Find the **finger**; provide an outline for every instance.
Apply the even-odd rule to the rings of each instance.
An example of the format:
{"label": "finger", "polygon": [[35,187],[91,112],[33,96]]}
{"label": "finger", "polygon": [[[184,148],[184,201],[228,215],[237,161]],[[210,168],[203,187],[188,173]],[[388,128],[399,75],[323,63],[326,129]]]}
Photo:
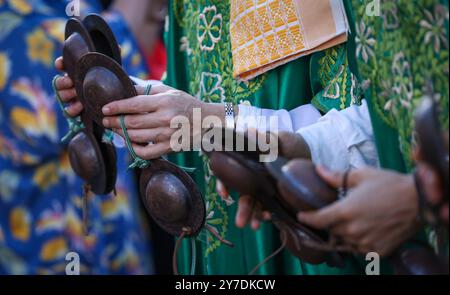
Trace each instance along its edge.
{"label": "finger", "polygon": [[255,202],[254,208],[253,210],[252,217],[251,226],[253,230],[258,230],[260,227],[261,222],[262,218],[262,208],[260,203],[259,202]]}
{"label": "finger", "polygon": [[76,101],[66,108],[65,109],[67,113],[70,117],[75,117],[79,116],[83,109],[83,105],[78,101]]}
{"label": "finger", "polygon": [[[157,115],[151,114],[139,114],[135,115],[126,115],[124,120],[125,126],[128,130],[135,129],[148,129],[162,127],[161,124],[163,121]],[[122,129],[121,123],[121,119],[117,116],[113,117],[105,117],[103,120],[103,124],[105,128],[112,129]]]}
{"label": "finger", "polygon": [[77,96],[76,90],[73,88],[70,89],[62,90],[58,92],[61,99],[64,103],[67,103],[75,99]]}
{"label": "finger", "polygon": [[63,57],[58,57],[55,61],[55,65],[56,69],[60,71],[64,71]]}
{"label": "finger", "polygon": [[71,78],[67,76],[65,76],[58,78],[56,81],[56,89],[58,90],[62,90],[74,88],[74,84]]}
{"label": "finger", "polygon": [[[317,166],[316,170],[320,177],[331,186],[335,188],[340,188],[346,184],[348,188],[352,188],[356,186],[361,182],[364,177],[370,177],[374,173],[376,173],[376,170],[367,168],[368,169],[362,169],[354,171],[350,170],[345,173],[333,172],[322,166]],[[346,182],[345,181],[344,177],[347,177]]]}
{"label": "finger", "polygon": [[344,174],[342,173],[337,172],[333,172],[322,166],[317,166],[316,170],[320,177],[327,183],[334,188],[338,188],[342,186],[343,184],[344,178]]}
{"label": "finger", "polygon": [[164,142],[162,143],[150,144],[146,146],[136,145],[138,144],[133,144],[133,147],[136,154],[141,158],[146,160],[150,160],[159,158],[170,153],[170,146],[168,143]]}
{"label": "finger", "polygon": [[[143,144],[164,142],[170,139],[170,135],[166,130],[172,131],[166,128],[155,128],[153,129],[127,129],[128,136],[131,142]],[[122,130],[123,129],[113,128],[112,130],[120,135],[125,139],[125,135]]]}
{"label": "finger", "polygon": [[153,85],[151,89],[150,95],[153,95],[160,94],[172,91],[176,90],[175,89],[169,86],[163,84],[159,84],[157,85]]}
{"label": "finger", "polygon": [[318,211],[306,212],[300,212],[297,217],[299,221],[306,224],[318,229],[327,229],[338,224],[346,220],[344,212],[345,202],[344,199],[343,201],[339,201],[333,204]]}
{"label": "finger", "polygon": [[227,199],[229,195],[229,194],[225,186],[221,181],[217,180],[216,183],[216,189],[219,195],[222,199]]}
{"label": "finger", "polygon": [[238,206],[238,210],[235,223],[238,228],[244,228],[249,221],[250,220],[253,207],[253,198],[249,196],[241,196],[239,200]]}
{"label": "finger", "polygon": [[[173,89],[173,88],[163,84],[159,84],[157,85],[153,85],[151,88],[149,95],[154,95],[167,92],[175,89]],[[138,94],[139,95],[144,95],[147,87],[146,86],[136,85],[135,87]],[[151,84],[150,81],[149,84]]]}
{"label": "finger", "polygon": [[265,211],[261,214],[263,215],[263,220],[266,221],[270,221],[272,219],[272,215],[269,211]]}
{"label": "finger", "polygon": [[102,110],[105,116],[111,116],[123,114],[139,114],[151,112],[158,110],[156,106],[159,97],[147,95],[138,95],[140,96],[133,97],[128,99],[118,100],[104,106]]}

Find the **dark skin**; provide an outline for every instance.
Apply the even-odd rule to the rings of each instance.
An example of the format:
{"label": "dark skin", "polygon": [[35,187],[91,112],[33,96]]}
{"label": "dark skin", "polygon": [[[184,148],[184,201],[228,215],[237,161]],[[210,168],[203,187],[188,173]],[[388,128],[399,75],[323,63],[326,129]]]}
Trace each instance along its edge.
{"label": "dark skin", "polygon": [[[328,230],[331,234],[340,238],[344,244],[352,246],[359,252],[365,254],[373,251],[383,256],[387,256],[415,234],[419,226],[417,217],[419,212],[418,198],[412,175],[405,175],[390,171],[377,169],[366,168],[353,171],[348,175],[348,185],[350,191],[347,197],[331,205],[320,210],[308,212],[299,212],[298,217],[299,221],[317,229]],[[322,167],[318,167],[317,172],[329,185],[336,189],[342,187],[344,174],[330,171]]]}
{"label": "dark skin", "polygon": [[[272,218],[270,212],[264,211],[260,203],[256,201],[254,197],[245,195],[239,196],[239,204],[237,213],[235,223],[238,228],[243,228],[250,225],[253,230],[259,230],[262,221],[268,221]],[[298,134],[286,132],[282,132],[278,134],[279,148],[280,155],[288,159],[302,158],[307,159],[311,158],[310,150],[308,145],[302,137]],[[227,199],[229,195],[227,188],[218,180],[216,185],[216,189],[218,193],[223,199]]]}

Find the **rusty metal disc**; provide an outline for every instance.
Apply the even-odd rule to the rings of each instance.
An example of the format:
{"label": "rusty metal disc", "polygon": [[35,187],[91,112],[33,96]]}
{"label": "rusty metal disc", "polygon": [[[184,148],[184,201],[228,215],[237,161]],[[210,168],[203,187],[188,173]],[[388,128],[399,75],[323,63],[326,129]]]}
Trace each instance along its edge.
{"label": "rusty metal disc", "polygon": [[[282,191],[278,190],[277,183],[277,178],[266,168],[270,166],[272,171],[274,167],[259,162],[259,155],[262,153],[256,149],[256,151],[251,151],[245,150],[240,152],[232,151],[218,151],[206,152],[210,160],[210,167],[214,174],[228,187],[240,193],[252,195],[266,208],[272,213],[272,219],[274,224],[280,231],[282,240],[286,240],[286,247],[293,255],[312,264],[320,264],[325,262],[332,266],[342,266],[342,260],[339,254],[316,249],[305,244],[305,242],[312,242],[318,245],[325,245],[326,233],[315,231],[300,223],[296,219],[296,212],[297,202],[309,205],[309,198],[315,199],[311,194],[307,194],[306,200],[299,199],[292,199],[292,195],[285,199]],[[250,139],[244,136],[245,147],[249,146]],[[280,160],[275,165],[277,169],[282,166]],[[236,139],[236,133],[232,136]],[[316,193],[314,189],[311,193]]]}
{"label": "rusty metal disc", "polygon": [[101,53],[106,55],[110,57],[115,60],[118,64],[122,65],[122,60],[119,46],[114,34],[111,29],[107,23],[100,15],[96,14],[89,14],[82,22],[89,34],[93,42],[95,48],[95,52]]}
{"label": "rusty metal disc", "polygon": [[72,79],[74,79],[75,69],[78,62],[82,56],[90,52],[94,51],[95,47],[93,43],[89,33],[84,26],[82,22],[75,18],[68,19],[65,29],[65,41],[63,47],[63,57],[65,70]]}
{"label": "rusty metal disc", "polygon": [[177,236],[181,236],[186,229],[190,230],[188,236],[195,236],[200,232],[204,225],[206,217],[206,211],[205,204],[200,192],[192,179],[187,173],[177,166],[163,159],[152,160],[151,165],[142,171],[140,182],[140,190],[141,198],[149,214],[159,226],[172,235]]}
{"label": "rusty metal disc", "polygon": [[102,121],[104,117],[102,109],[105,105],[111,102],[137,96],[136,90],[127,74],[119,64],[111,58],[100,53],[88,53],[81,58],[77,65],[75,72],[75,87],[80,100],[90,118],[95,121],[98,125],[103,126]]}
{"label": "rusty metal disc", "polygon": [[75,173],[89,185],[93,193],[102,195],[107,193],[107,176],[104,160],[99,146],[98,145],[97,141],[91,133],[83,131],[76,135],[69,144],[68,149],[70,163]]}
{"label": "rusty metal disc", "polygon": [[302,159],[288,160],[279,156],[277,161],[265,163],[266,167],[270,173],[277,181],[278,188],[281,193],[277,197],[295,214],[301,211],[316,210],[324,207],[338,200],[338,192],[325,183],[316,172],[314,164],[310,160]]}

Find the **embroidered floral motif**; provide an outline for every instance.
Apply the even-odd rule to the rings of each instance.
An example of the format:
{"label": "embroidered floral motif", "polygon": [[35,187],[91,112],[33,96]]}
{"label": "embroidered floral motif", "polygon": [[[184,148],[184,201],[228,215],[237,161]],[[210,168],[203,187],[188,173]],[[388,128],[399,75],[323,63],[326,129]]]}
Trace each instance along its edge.
{"label": "embroidered floral motif", "polygon": [[[260,88],[266,79],[265,74],[247,83],[242,83],[233,78],[233,67],[229,29],[230,14],[229,7],[229,1],[219,0],[201,0],[197,1],[175,0],[172,2],[174,15],[177,23],[183,30],[184,35],[179,40],[179,50],[187,55],[190,79],[188,92],[197,94],[198,99],[210,102],[232,102],[237,105],[242,100],[247,99]],[[230,199],[222,200],[215,190],[216,180],[210,173],[208,166],[208,158],[201,154],[204,164],[204,171],[206,179],[206,189],[204,194],[210,217],[207,222],[217,230],[224,239],[228,231],[229,221],[227,209],[234,201]],[[200,239],[206,241],[206,256],[218,249],[222,244],[210,234],[205,232]],[[202,239],[206,234],[206,240]]]}
{"label": "embroidered floral motif", "polygon": [[201,100],[208,102],[219,103],[223,103],[225,100],[225,91],[221,85],[222,81],[222,77],[218,74],[206,73],[202,73],[201,77],[201,81],[200,92],[198,96]]}
{"label": "embroidered floral motif", "polygon": [[210,6],[204,8],[203,12],[199,15],[198,34],[198,41],[202,50],[212,51],[214,48],[216,43],[220,42],[222,31],[222,15],[217,13],[217,8],[214,6]]}
{"label": "embroidered floral motif", "polygon": [[[318,89],[320,92],[315,94],[312,100],[313,105],[321,111],[325,113],[333,109],[342,110],[354,104],[360,104],[361,100],[358,90],[358,81],[350,69],[347,56],[347,49],[345,44],[325,50],[322,54],[318,61],[319,66],[317,70],[317,81],[313,80],[313,84],[319,84],[314,90]],[[316,76],[314,73],[312,76]]]}
{"label": "embroidered floral motif", "polygon": [[365,62],[368,62],[369,58],[373,58],[374,56],[373,46],[375,45],[376,41],[373,36],[371,27],[367,27],[365,23],[361,21],[356,28],[356,39],[357,47],[356,54],[358,57],[361,56]]}
{"label": "embroidered floral motif", "polygon": [[420,22],[420,25],[427,30],[424,40],[426,45],[432,43],[434,47],[435,52],[438,53],[441,49],[441,45],[448,49],[448,45],[447,34],[445,27],[445,21],[448,21],[449,17],[448,11],[441,5],[436,5],[435,8],[434,14],[427,10],[424,11],[425,19]]}
{"label": "embroidered floral motif", "polygon": [[[413,111],[425,94],[424,89],[428,80],[432,80],[436,96],[442,95],[439,102],[444,114],[441,119],[443,128],[448,128],[448,67],[448,22],[449,18],[448,7],[448,1],[434,0],[420,0],[416,1],[400,0],[383,1],[381,7],[382,17],[373,17],[366,15],[365,9],[369,1],[352,0],[355,11],[357,27],[357,55],[359,59],[358,66],[362,79],[368,80],[368,91],[372,105],[378,116],[385,124],[398,132],[401,151],[407,168],[412,168],[413,162],[411,156],[414,142],[412,137],[413,131]],[[372,32],[377,32],[375,39]]]}
{"label": "embroidered floral motif", "polygon": [[392,74],[394,78],[393,92],[399,99],[400,106],[411,109],[412,105],[411,104],[413,97],[413,85],[411,69],[409,62],[406,59],[404,54],[401,52],[394,57],[394,60],[392,70]]}

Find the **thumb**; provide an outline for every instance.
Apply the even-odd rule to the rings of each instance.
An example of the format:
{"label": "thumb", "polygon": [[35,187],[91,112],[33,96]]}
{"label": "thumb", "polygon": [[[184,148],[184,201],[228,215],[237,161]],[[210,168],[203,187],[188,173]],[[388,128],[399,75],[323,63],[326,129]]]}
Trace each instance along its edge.
{"label": "thumb", "polygon": [[344,173],[337,172],[333,172],[326,168],[322,166],[317,166],[316,170],[320,177],[328,184],[334,188],[338,188],[342,186],[343,185],[344,177]]}
{"label": "thumb", "polygon": [[344,219],[343,208],[342,202],[337,202],[318,211],[302,212],[298,213],[297,217],[300,222],[315,228],[318,229],[327,229],[340,222]]}

